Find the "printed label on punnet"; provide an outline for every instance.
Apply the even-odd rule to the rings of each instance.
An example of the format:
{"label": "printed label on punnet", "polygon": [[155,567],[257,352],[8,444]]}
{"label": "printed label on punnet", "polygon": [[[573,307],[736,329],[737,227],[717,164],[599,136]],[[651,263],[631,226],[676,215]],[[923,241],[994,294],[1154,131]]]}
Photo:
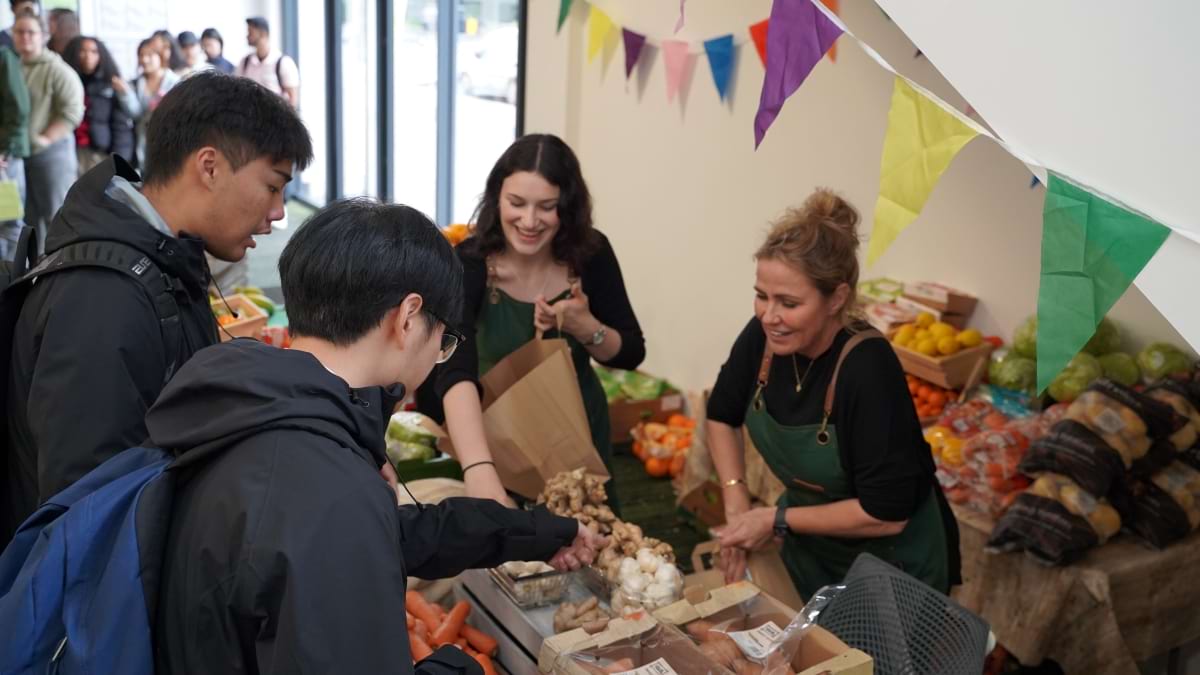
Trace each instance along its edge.
{"label": "printed label on punnet", "polygon": [[616,675],[679,675],[667,662],[663,657],[651,663],[636,669],[622,672]]}
{"label": "printed label on punnet", "polygon": [[774,622],[768,622],[757,628],[746,631],[728,633],[729,637],[734,640],[745,654],[752,659],[762,660],[766,658],[775,640],[784,633]]}

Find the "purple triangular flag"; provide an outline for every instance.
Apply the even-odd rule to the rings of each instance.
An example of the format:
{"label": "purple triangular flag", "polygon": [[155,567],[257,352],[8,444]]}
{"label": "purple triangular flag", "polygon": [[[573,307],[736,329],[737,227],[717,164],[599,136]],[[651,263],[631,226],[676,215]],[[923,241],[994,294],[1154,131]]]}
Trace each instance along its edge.
{"label": "purple triangular flag", "polygon": [[843,31],[809,0],[774,0],[769,20],[766,72],[761,93],[759,108],[755,118],[755,148],[760,145],[766,132],[778,115],[784,103],[801,85]]}
{"label": "purple triangular flag", "polygon": [[636,66],[647,37],[627,29],[622,28],[625,56],[625,68],[627,80],[629,78],[633,70]]}

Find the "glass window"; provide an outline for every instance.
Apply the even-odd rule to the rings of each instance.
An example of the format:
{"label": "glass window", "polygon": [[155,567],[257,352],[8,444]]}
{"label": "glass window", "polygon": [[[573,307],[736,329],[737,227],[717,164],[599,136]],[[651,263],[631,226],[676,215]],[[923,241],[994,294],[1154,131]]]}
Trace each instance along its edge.
{"label": "glass window", "polygon": [[329,199],[327,192],[328,181],[327,160],[329,147],[326,100],[327,82],[325,51],[325,35],[326,21],[323,11],[299,11],[297,17],[297,63],[301,78],[299,111],[313,142],[314,160],[306,170],[298,176],[295,196],[311,204],[319,206],[324,205]]}
{"label": "glass window", "polygon": [[343,190],[345,196],[378,195],[378,149],[377,64],[376,3],[372,0],[345,0],[345,19],[340,31],[342,56],[341,97],[343,123],[342,136]]}
{"label": "glass window", "polygon": [[437,133],[438,39],[437,24],[439,0],[410,0],[397,6],[394,31],[394,111],[393,190],[394,200],[420,210],[432,218],[436,217],[437,189]]}
{"label": "glass window", "polygon": [[453,222],[468,222],[484,189],[487,176],[495,162],[515,138],[518,65],[519,26],[518,22],[519,0],[478,0],[461,3],[460,9],[463,13],[456,54],[457,88],[453,175]]}

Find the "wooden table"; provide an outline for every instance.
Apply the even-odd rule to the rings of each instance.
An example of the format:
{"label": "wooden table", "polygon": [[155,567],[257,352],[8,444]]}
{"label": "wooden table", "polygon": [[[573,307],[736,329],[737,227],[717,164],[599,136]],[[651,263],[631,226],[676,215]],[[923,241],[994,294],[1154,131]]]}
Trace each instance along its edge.
{"label": "wooden table", "polygon": [[1160,552],[1144,547],[1130,536],[1121,535],[1068,567],[1047,567],[1020,553],[990,554],[983,549],[994,524],[987,518],[956,508],[961,540],[963,586],[955,589],[954,598],[989,622],[997,638],[1022,664],[1035,665],[1048,658],[1057,662],[1066,673],[1111,674],[1138,673],[1136,664],[1200,638],[1200,533],[1193,533],[1190,537]]}

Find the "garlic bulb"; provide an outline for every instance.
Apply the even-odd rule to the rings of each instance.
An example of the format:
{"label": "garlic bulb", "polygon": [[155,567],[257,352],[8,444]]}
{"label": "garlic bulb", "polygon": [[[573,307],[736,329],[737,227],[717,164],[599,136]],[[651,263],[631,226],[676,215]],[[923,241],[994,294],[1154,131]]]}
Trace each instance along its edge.
{"label": "garlic bulb", "polygon": [[671,604],[675,599],[673,589],[665,585],[655,582],[646,587],[643,593],[644,605],[650,609],[657,609]]}
{"label": "garlic bulb", "polygon": [[649,578],[641,574],[637,574],[623,578],[621,589],[626,593],[633,598],[638,598],[650,583]]}
{"label": "garlic bulb", "polygon": [[635,559],[627,557],[621,560],[620,564],[618,577],[622,580],[641,573],[641,571],[638,563]]}
{"label": "garlic bulb", "polygon": [[662,560],[659,556],[649,549],[641,549],[637,552],[636,561],[641,569],[641,571],[651,575],[655,573],[659,567]]}
{"label": "garlic bulb", "polygon": [[664,563],[658,567],[654,576],[655,582],[664,586],[676,592],[682,589],[682,576],[676,567],[672,564],[668,563]]}

